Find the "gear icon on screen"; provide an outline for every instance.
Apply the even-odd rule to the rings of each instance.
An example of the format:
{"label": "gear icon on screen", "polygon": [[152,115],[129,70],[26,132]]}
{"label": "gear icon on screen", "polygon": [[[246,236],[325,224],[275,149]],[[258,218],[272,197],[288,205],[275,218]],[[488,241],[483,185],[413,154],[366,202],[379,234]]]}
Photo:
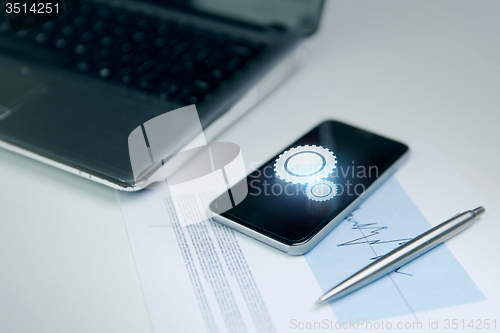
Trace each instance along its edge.
{"label": "gear icon on screen", "polygon": [[321,146],[308,145],[291,148],[282,153],[276,160],[274,166],[275,175],[284,181],[296,184],[304,184],[314,182],[325,178],[335,170],[337,162],[336,157],[330,150]]}
{"label": "gear icon on screen", "polygon": [[337,189],[335,184],[329,181],[323,180],[319,181],[308,185],[305,191],[308,198],[312,200],[321,202],[329,200],[334,197],[337,193]]}

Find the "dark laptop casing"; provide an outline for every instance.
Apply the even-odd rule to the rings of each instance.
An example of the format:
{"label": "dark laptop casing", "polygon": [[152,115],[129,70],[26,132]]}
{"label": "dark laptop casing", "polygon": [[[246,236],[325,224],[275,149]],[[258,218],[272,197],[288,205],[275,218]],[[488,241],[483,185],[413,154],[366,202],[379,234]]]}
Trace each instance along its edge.
{"label": "dark laptop casing", "polygon": [[[11,98],[0,99],[0,104],[9,104],[0,108],[0,146],[76,174],[121,190],[132,191],[140,189],[135,183],[131,168],[127,140],[132,130],[148,120],[180,106],[170,102],[163,102],[126,89],[67,71],[57,66],[57,55],[49,52],[41,55],[47,61],[33,60],[29,52],[41,52],[36,49],[31,50],[24,45],[14,45],[0,35],[0,89],[5,89],[15,82],[19,86]],[[301,51],[300,44],[308,35],[293,33],[270,27],[262,27],[211,17],[207,14],[197,15],[185,10],[173,10],[164,6],[156,6],[150,3],[143,3],[144,10],[164,11],[171,15],[183,17],[192,22],[235,34],[263,40],[270,45],[258,59],[244,68],[241,73],[226,83],[207,100],[196,105],[207,140],[212,140],[224,129],[240,117],[288,76],[297,64],[297,58]],[[186,137],[187,142],[192,138]]]}

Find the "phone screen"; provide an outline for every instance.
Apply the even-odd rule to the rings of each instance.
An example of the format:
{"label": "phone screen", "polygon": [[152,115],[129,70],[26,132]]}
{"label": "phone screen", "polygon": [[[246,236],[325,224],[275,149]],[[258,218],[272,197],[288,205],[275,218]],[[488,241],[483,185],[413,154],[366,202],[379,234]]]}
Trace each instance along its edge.
{"label": "phone screen", "polygon": [[[360,195],[397,160],[409,149],[405,144],[335,121],[327,121],[322,123],[291,145],[287,149],[253,172],[244,180],[248,185],[248,195],[241,203],[220,215],[286,244],[292,245],[306,240],[313,236]],[[216,207],[217,200],[212,203],[212,207]]]}

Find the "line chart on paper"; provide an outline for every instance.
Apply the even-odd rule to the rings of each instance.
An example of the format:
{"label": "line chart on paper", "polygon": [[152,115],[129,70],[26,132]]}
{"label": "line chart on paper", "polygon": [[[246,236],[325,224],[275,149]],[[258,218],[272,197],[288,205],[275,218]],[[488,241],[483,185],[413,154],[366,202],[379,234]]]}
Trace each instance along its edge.
{"label": "line chart on paper", "polygon": [[[413,238],[386,239],[382,239],[379,234],[388,229],[388,226],[379,226],[378,223],[371,223],[361,224],[355,220],[355,212],[361,208],[358,207],[345,218],[346,222],[352,223],[352,230],[359,230],[361,235],[360,237],[348,241],[337,245],[339,247],[357,245],[369,245],[372,249],[374,256],[369,259],[374,260],[381,258],[385,253],[380,255],[380,252],[376,250],[376,245],[380,245],[384,244],[393,243],[394,247],[395,248],[404,244]],[[403,274],[409,276],[413,276],[412,274],[403,272],[400,266],[394,273]]]}

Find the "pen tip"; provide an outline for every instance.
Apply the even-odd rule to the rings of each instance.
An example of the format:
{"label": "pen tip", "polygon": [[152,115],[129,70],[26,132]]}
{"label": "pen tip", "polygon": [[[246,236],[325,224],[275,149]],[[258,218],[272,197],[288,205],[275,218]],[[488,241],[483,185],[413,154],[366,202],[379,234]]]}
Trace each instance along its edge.
{"label": "pen tip", "polygon": [[485,211],[484,207],[482,206],[479,207],[473,210],[474,214],[477,216],[478,216],[482,215]]}

